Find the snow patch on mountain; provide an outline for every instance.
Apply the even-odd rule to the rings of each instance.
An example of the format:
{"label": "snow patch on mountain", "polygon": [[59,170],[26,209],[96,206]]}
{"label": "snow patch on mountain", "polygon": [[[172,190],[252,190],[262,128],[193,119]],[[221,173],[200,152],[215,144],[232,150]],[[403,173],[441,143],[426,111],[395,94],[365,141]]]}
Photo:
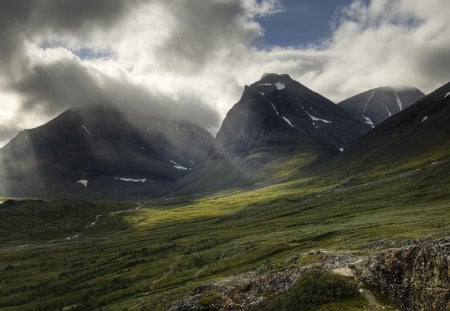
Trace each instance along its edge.
{"label": "snow patch on mountain", "polygon": [[294,128],[294,126],[289,119],[284,116],[282,116],[283,120],[290,126],[293,128]]}
{"label": "snow patch on mountain", "polygon": [[450,92],[447,92],[444,97],[444,99],[450,96]]}
{"label": "snow patch on mountain", "polygon": [[395,96],[396,101],[399,107],[400,112],[401,111],[403,110],[403,106],[402,102],[397,93],[395,89],[393,89]]}
{"label": "snow patch on mountain", "polygon": [[264,93],[260,91],[259,93],[264,96],[265,94]]}
{"label": "snow patch on mountain", "polygon": [[183,166],[176,162],[172,160],[170,160],[170,163],[173,164],[173,167],[179,170],[188,170],[188,168]]}
{"label": "snow patch on mountain", "polygon": [[390,118],[392,115],[392,114],[389,109],[388,106],[385,106],[387,112]]}
{"label": "snow patch on mountain", "polygon": [[79,183],[83,185],[85,187],[87,187],[88,181],[89,180],[87,180],[81,179],[83,180],[78,180],[77,183]]}
{"label": "snow patch on mountain", "polygon": [[275,85],[278,90],[282,90],[285,89],[285,85],[283,83],[279,82],[278,82],[276,83],[275,84]]}
{"label": "snow patch on mountain", "polygon": [[132,182],[139,183],[137,182],[144,183],[148,180],[146,179],[138,179],[123,177],[118,177],[120,178],[115,178],[113,179],[118,180],[126,182]]}
{"label": "snow patch on mountain", "polygon": [[344,150],[343,146],[342,148],[341,146],[339,149],[340,152],[343,152]]}
{"label": "snow patch on mountain", "polygon": [[279,113],[273,103],[270,103],[272,106],[274,110],[277,115],[278,117],[279,115]]}
{"label": "snow patch on mountain", "polygon": [[428,116],[425,116],[424,118],[423,116],[422,123],[428,120]]}
{"label": "snow patch on mountain", "polygon": [[364,117],[367,110],[368,104],[373,97],[375,93],[375,89],[374,91],[373,89],[371,94],[365,103],[365,105],[363,113],[363,117]]}
{"label": "snow patch on mountain", "polygon": [[368,117],[364,116],[365,122],[373,128],[375,127],[375,126],[372,120]]}
{"label": "snow patch on mountain", "polygon": [[325,119],[323,119],[319,118],[312,115],[308,112],[309,111],[304,110],[305,112],[309,117],[312,121],[319,121],[327,124],[331,124],[333,122]]}
{"label": "snow patch on mountain", "polygon": [[91,132],[89,131],[85,125],[81,125],[81,126],[84,130],[89,136],[92,136]]}

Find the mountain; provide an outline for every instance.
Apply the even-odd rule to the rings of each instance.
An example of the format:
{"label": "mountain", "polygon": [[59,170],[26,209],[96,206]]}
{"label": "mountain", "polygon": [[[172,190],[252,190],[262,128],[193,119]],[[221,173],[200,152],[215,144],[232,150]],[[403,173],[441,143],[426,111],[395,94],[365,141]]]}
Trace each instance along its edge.
{"label": "mountain", "polygon": [[372,89],[349,98],[337,104],[355,119],[368,125],[374,127],[388,118],[407,108],[423,97],[424,95],[421,91],[416,88],[410,87],[395,88],[389,87],[382,87],[378,88]]}
{"label": "mountain", "polygon": [[[281,169],[286,169],[283,161],[290,157],[301,158],[302,165],[307,165],[314,161],[320,161],[331,157],[342,151],[350,144],[369,130],[369,127],[353,119],[341,108],[326,98],[314,92],[285,74],[264,74],[260,80],[246,87],[239,102],[233,106],[226,116],[214,142],[214,148],[207,160],[192,173],[171,188],[188,192],[205,191],[246,184],[251,185],[267,178],[277,178]],[[292,169],[300,169],[300,165]]]}
{"label": "mountain", "polygon": [[128,114],[106,105],[93,105],[86,108],[69,109],[46,124],[20,133],[0,150],[0,167],[1,191],[3,195],[58,194],[72,194],[112,196],[127,194],[149,194],[156,193],[188,173],[200,161],[204,158],[211,147],[213,139],[209,133],[196,125],[159,118]]}
{"label": "mountain", "polygon": [[336,153],[368,130],[364,125],[357,122],[350,117],[339,107],[326,98],[314,92],[291,78],[286,74],[264,74],[260,80],[250,86],[246,86],[242,96],[238,103],[234,105],[225,118],[221,128],[216,137],[215,145],[223,152],[241,155],[246,155],[270,148],[277,148],[281,146],[294,145],[300,148],[314,149],[321,157]]}
{"label": "mountain", "polygon": [[421,99],[410,107],[383,122],[340,155],[326,167],[327,171],[341,171],[346,174],[371,171],[375,172],[386,169],[390,171],[399,170],[405,170],[409,168],[422,169],[419,167],[425,163],[437,164],[440,162],[450,164],[448,160],[450,156],[450,105],[450,82],[449,82]]}

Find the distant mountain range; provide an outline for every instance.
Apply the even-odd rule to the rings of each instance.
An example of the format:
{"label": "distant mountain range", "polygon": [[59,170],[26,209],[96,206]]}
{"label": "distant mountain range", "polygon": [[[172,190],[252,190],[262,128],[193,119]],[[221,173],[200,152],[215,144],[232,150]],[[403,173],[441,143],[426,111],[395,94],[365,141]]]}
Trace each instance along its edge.
{"label": "distant mountain range", "polygon": [[34,195],[118,197],[131,196],[156,196],[162,193],[185,194],[205,192],[235,187],[256,187],[262,183],[275,183],[281,178],[289,178],[277,171],[290,165],[290,175],[303,169],[317,167],[331,171],[347,169],[368,169],[387,162],[395,163],[399,158],[413,157],[427,150],[443,150],[450,139],[449,117],[450,83],[425,97],[418,89],[382,87],[364,92],[336,104],[284,74],[266,74],[258,81],[245,87],[240,100],[229,111],[215,139],[207,131],[196,125],[160,117],[130,114],[106,105],[92,105],[86,108],[69,109],[48,123],[37,128],[23,131],[0,150],[0,194],[20,196]]}
{"label": "distant mountain range", "polygon": [[406,167],[427,161],[427,159],[439,158],[450,154],[450,84],[449,82],[421,99],[410,107],[383,122],[354,144],[343,154],[327,164],[328,170],[331,167],[355,173],[384,167],[389,168],[402,166]]}
{"label": "distant mountain range", "polygon": [[410,87],[395,88],[391,87],[381,87],[366,91],[343,101],[337,104],[346,111],[351,116],[355,119],[372,127],[372,128],[399,112],[404,110],[416,102],[424,96],[422,92],[416,88]]}

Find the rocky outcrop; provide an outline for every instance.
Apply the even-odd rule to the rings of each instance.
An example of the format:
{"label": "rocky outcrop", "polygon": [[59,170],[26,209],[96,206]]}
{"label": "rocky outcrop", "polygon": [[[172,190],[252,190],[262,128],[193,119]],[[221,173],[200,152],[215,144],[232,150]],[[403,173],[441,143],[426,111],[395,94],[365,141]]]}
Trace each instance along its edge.
{"label": "rocky outcrop", "polygon": [[[366,299],[370,310],[434,311],[450,311],[450,237],[440,238],[435,237],[404,242],[394,241],[383,241],[373,244],[365,251],[334,252],[323,250],[318,250],[294,255],[289,261],[296,262],[285,268],[276,270],[271,267],[267,267],[244,274],[229,277],[219,281],[207,283],[197,288],[184,298],[174,303],[169,311],[185,311],[189,310],[206,311],[216,310],[227,311],[248,310],[252,306],[257,305],[272,297],[288,292],[305,272],[313,270],[324,270],[355,278],[358,283],[359,290]],[[381,302],[377,300],[372,292],[371,287],[376,288],[398,306],[394,306],[387,302]]]}
{"label": "rocky outcrop", "polygon": [[[330,253],[323,250],[315,250],[301,256],[305,258],[314,259],[314,263],[300,264],[293,264],[286,268],[268,272],[255,270],[248,273],[229,277],[219,281],[206,284],[197,288],[184,298],[174,303],[169,311],[210,311],[214,310],[229,311],[241,311],[248,310],[252,306],[257,305],[271,297],[288,291],[293,287],[301,275],[307,271],[316,270],[327,270],[342,269],[355,260],[353,256],[342,253]],[[298,256],[292,259],[298,261]]]}
{"label": "rocky outcrop", "polygon": [[364,261],[358,269],[361,278],[367,283],[379,289],[387,296],[397,303],[402,310],[409,311],[446,311],[450,310],[450,237],[445,238],[431,239],[432,238],[411,241],[401,248],[383,251],[370,255],[368,259]]}

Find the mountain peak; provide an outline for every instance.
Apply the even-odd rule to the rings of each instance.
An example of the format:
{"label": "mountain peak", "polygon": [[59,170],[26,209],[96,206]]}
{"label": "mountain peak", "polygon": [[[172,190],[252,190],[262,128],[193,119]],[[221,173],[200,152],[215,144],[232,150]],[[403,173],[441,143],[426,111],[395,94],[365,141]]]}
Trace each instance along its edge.
{"label": "mountain peak", "polygon": [[127,195],[139,193],[157,193],[189,172],[205,157],[211,147],[213,138],[207,131],[193,124],[156,117],[128,116],[113,105],[93,104],[69,109],[47,123],[36,128],[23,131],[0,150],[0,179],[2,183],[0,189],[1,195],[28,195],[45,193],[59,196],[68,194],[96,196],[111,195]]}
{"label": "mountain peak", "polygon": [[268,95],[275,91],[287,91],[289,92],[294,91],[298,93],[300,90],[301,92],[310,91],[306,87],[294,80],[287,74],[268,73],[264,73],[261,78],[261,79],[253,83],[245,88],[243,95],[244,98],[249,94],[258,94],[264,96]]}
{"label": "mountain peak", "polygon": [[277,149],[279,145],[296,147],[319,146],[321,154],[328,155],[333,154],[368,130],[365,126],[349,118],[347,114],[339,107],[326,98],[295,81],[288,74],[264,74],[262,79],[246,87],[240,100],[228,113],[216,138],[216,144],[220,149],[243,155],[246,155],[273,147]]}
{"label": "mountain peak", "polygon": [[269,73],[264,73],[261,77],[259,81],[268,80],[285,80],[283,81],[290,80],[294,80],[287,74]]}
{"label": "mountain peak", "polygon": [[413,87],[397,87],[385,86],[372,89],[351,97],[339,103],[338,105],[345,110],[350,116],[359,121],[374,127],[397,113],[402,111],[421,99],[424,95],[421,91]]}
{"label": "mountain peak", "polygon": [[256,82],[252,84],[252,86],[256,86],[261,85],[259,86],[270,85],[279,85],[283,84],[284,85],[288,85],[292,83],[293,83],[297,82],[291,78],[288,74],[267,73],[264,73],[261,78],[261,79]]}

